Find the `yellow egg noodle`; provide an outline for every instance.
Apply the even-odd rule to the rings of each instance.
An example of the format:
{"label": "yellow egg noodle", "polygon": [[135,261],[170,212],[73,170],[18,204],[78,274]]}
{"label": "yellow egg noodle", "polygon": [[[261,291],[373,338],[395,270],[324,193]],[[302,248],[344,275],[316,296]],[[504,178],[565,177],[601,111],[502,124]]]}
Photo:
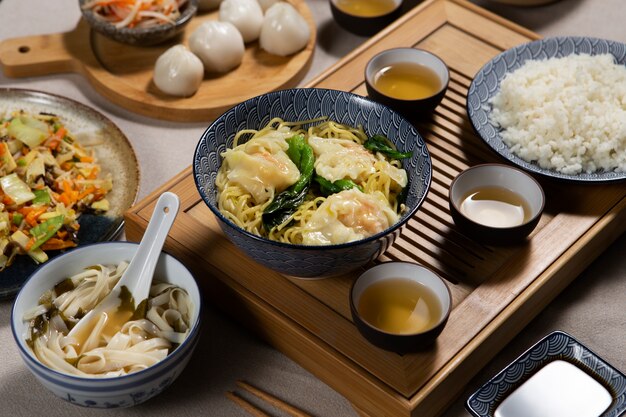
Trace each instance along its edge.
{"label": "yellow egg noodle", "polygon": [[[218,208],[225,217],[248,232],[277,241],[294,244],[320,244],[341,243],[358,239],[382,231],[399,220],[398,213],[404,211],[404,205],[398,201],[398,197],[407,182],[406,172],[402,168],[400,161],[388,158],[380,152],[372,153],[362,146],[368,138],[362,127],[352,127],[322,118],[304,121],[288,122],[275,117],[266,126],[259,130],[248,129],[237,132],[232,148],[222,154],[223,160],[216,179],[218,194]],[[341,197],[325,197],[318,194],[314,185],[309,189],[304,201],[287,220],[267,231],[263,224],[263,212],[272,202],[275,196],[294,183],[300,174],[297,168],[295,174],[288,168],[292,164],[285,153],[289,146],[285,140],[302,134],[315,151],[315,172],[331,182],[337,179],[343,179],[347,168],[350,178],[359,186],[360,191],[352,191],[353,197],[346,190],[340,193],[347,199],[354,197],[363,201],[357,207],[346,201],[336,202]],[[316,220],[321,209],[334,214],[345,226],[353,220],[344,220],[356,211],[365,213],[362,217],[372,217],[367,207],[381,204],[381,208],[376,210],[375,226],[358,224],[360,230],[370,230],[366,234],[345,232],[343,240],[318,242],[318,239],[305,238],[304,234],[313,233],[313,223],[324,224],[324,219]],[[338,213],[337,204],[350,205],[347,213]],[[343,167],[350,159],[355,167]],[[308,129],[303,129],[302,125],[309,125]],[[336,229],[329,234],[337,234]]]}

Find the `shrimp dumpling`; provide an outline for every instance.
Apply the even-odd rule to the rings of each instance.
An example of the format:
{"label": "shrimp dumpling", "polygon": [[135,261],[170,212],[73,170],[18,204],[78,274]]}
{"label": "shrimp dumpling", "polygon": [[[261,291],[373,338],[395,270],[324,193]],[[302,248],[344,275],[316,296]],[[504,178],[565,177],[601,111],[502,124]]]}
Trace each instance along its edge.
{"label": "shrimp dumpling", "polygon": [[222,155],[229,170],[227,176],[229,181],[236,183],[249,193],[257,204],[264,204],[276,194],[281,192],[296,182],[300,176],[299,170],[286,153],[289,147],[285,139],[291,134],[277,131],[263,136],[257,137],[235,148],[227,149]]}
{"label": "shrimp dumpling", "polygon": [[312,215],[304,227],[303,236],[303,244],[308,245],[323,245],[340,244],[362,239],[384,231],[399,220],[399,216],[390,206],[386,197],[379,190],[369,195],[355,188],[330,195],[317,209]]}
{"label": "shrimp dumpling", "polygon": [[243,39],[240,33],[234,25],[229,22],[213,21],[208,21],[201,24],[191,35],[189,39],[189,47],[192,52],[200,58],[204,65],[205,71],[222,73],[230,70],[240,65],[244,56],[245,48]]}
{"label": "shrimp dumpling", "polygon": [[278,2],[273,5],[267,10],[263,20],[260,36],[260,44],[261,48],[272,54],[282,56],[290,55],[302,49],[307,45],[310,35],[310,31],[309,26],[303,17],[291,4],[284,2]]}
{"label": "shrimp dumpling", "polygon": [[175,45],[167,50],[159,56],[155,64],[153,79],[156,86],[162,91],[167,94],[185,97],[193,95],[197,90],[201,84],[204,76],[204,68],[201,60],[183,45]]}
{"label": "shrimp dumpling", "polygon": [[263,22],[263,11],[257,0],[223,0],[219,8],[219,20],[229,22],[233,24],[238,29],[246,43],[256,40],[259,36]]}

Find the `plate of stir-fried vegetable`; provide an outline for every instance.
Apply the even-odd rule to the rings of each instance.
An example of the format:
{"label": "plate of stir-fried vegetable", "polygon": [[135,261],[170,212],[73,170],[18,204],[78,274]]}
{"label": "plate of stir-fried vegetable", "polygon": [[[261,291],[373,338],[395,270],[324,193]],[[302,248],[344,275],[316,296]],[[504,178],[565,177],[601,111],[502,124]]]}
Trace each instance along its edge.
{"label": "plate of stir-fried vegetable", "polygon": [[0,298],[15,294],[36,267],[62,252],[80,245],[116,238],[123,227],[123,212],[132,205],[137,195],[139,178],[137,161],[131,145],[121,131],[108,119],[91,108],[62,97],[36,91],[13,89],[0,89]]}

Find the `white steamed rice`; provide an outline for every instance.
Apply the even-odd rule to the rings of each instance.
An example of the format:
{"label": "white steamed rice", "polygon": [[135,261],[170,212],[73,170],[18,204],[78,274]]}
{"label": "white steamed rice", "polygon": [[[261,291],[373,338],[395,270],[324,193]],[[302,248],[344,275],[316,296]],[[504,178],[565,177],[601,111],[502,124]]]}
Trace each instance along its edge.
{"label": "white steamed rice", "polygon": [[626,171],[626,66],[615,64],[612,54],[592,55],[581,54],[543,60],[528,61],[521,67],[506,75],[502,81],[498,92],[490,101],[492,108],[490,118],[492,123],[502,128],[501,137],[514,154],[529,162],[535,161],[539,166],[566,174],[591,173],[599,170],[622,172]]}

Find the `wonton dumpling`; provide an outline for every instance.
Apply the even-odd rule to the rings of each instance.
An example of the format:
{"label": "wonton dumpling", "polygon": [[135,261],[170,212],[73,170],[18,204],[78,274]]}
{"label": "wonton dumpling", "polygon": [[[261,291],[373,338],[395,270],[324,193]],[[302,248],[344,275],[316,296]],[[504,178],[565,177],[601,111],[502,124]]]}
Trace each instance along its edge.
{"label": "wonton dumpling", "polygon": [[229,22],[233,24],[238,29],[246,43],[256,40],[259,36],[263,22],[263,12],[257,0],[223,0],[219,8],[219,20]]}
{"label": "wonton dumpling", "polygon": [[208,21],[201,24],[191,35],[189,39],[189,47],[191,51],[201,59],[207,72],[226,72],[240,65],[244,56],[245,48],[242,36],[234,25],[230,22],[212,21]]}
{"label": "wonton dumpling", "polygon": [[246,143],[235,148],[226,150],[222,155],[229,168],[227,176],[229,180],[240,185],[244,189],[251,194],[257,204],[262,204],[297,181],[301,173],[286,153],[289,146],[285,139],[294,135],[277,132],[272,132],[275,133],[252,139]]}
{"label": "wonton dumpling", "polygon": [[303,245],[319,245],[340,244],[362,239],[383,231],[398,221],[398,216],[390,206],[385,196],[377,191],[372,194],[366,194],[355,188],[330,195],[315,211],[306,225],[303,234]]}
{"label": "wonton dumpling", "polygon": [[332,182],[342,179],[351,179],[357,182],[365,182],[368,176],[380,171],[386,173],[399,187],[404,188],[408,181],[406,171],[394,166],[384,159],[379,159],[361,145],[348,139],[312,137],[309,138],[309,143],[313,150],[316,157],[315,164],[315,170],[319,175]]}
{"label": "wonton dumpling", "polygon": [[222,0],[199,0],[198,3],[198,10],[201,11],[208,11],[213,10],[218,8]]}
{"label": "wonton dumpling", "polygon": [[184,97],[193,95],[197,90],[202,82],[204,74],[204,68],[201,60],[183,45],[175,45],[164,52],[156,61],[153,77],[155,85],[163,92],[171,95]]}
{"label": "wonton dumpling", "polygon": [[307,45],[310,35],[309,26],[305,20],[291,4],[284,2],[278,2],[273,5],[267,10],[263,20],[260,36],[260,44],[261,48],[272,54],[283,56],[290,55],[302,49]]}

